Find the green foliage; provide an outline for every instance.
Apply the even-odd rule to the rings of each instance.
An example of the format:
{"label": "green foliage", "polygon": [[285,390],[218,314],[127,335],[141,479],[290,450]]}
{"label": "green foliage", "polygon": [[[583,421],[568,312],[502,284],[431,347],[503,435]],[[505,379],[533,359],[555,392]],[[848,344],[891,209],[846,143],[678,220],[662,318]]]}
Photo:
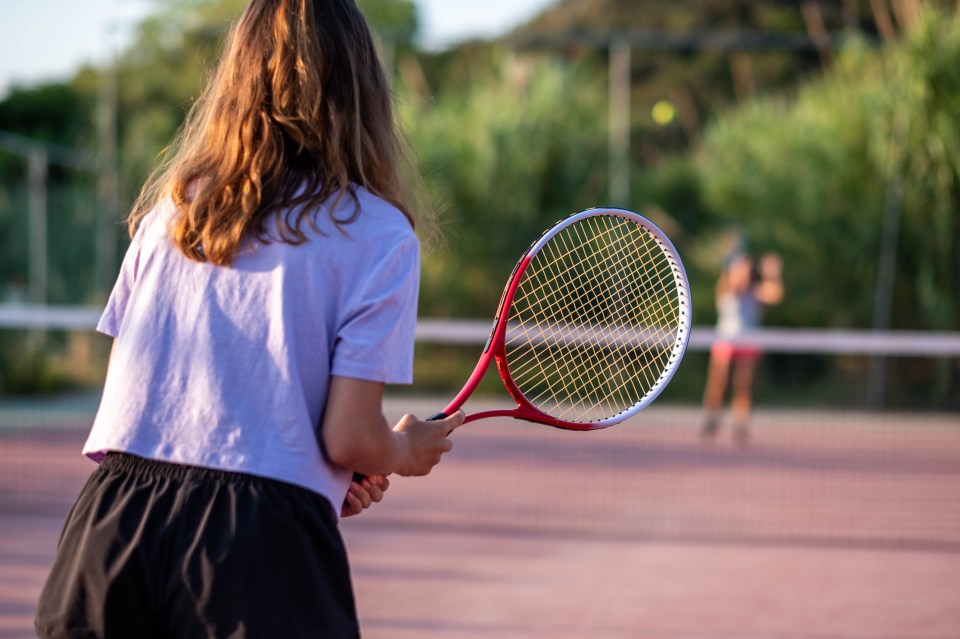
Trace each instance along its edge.
{"label": "green foliage", "polygon": [[860,64],[871,77],[867,116],[871,129],[871,155],[879,174],[888,181],[897,181],[902,189],[902,220],[897,290],[902,314],[914,309],[916,327],[960,329],[960,162],[960,62],[960,17],[949,19],[929,12],[910,34],[903,46],[886,52],[878,61],[865,61]]}
{"label": "green foliage", "polygon": [[[846,51],[827,75],[803,86],[793,100],[760,99],[722,118],[707,130],[697,161],[702,176],[704,200],[717,222],[743,230],[755,250],[777,250],[784,256],[787,297],[771,314],[771,322],[782,325],[868,328],[874,325],[877,282],[885,214],[893,212],[897,221],[896,264],[892,292],[892,329],[960,330],[960,166],[956,154],[960,136],[960,19],[930,12],[902,39],[878,51],[856,46]],[[907,395],[889,395],[890,402],[923,402],[927,405],[954,406],[960,390],[960,369],[948,359],[919,361],[898,361],[890,363],[890,388]]]}
{"label": "green foliage", "polygon": [[[739,228],[749,239],[750,247],[758,251],[775,250],[784,257],[790,294],[780,311],[780,317],[795,325],[855,325],[870,316],[872,296],[863,294],[863,282],[873,283],[884,189],[878,189],[864,158],[865,133],[854,113],[845,112],[844,102],[827,109],[818,95],[791,106],[769,100],[759,101],[720,121],[708,132],[700,158],[704,181],[704,196],[719,223]],[[844,273],[848,277],[834,277],[834,273]]]}
{"label": "green foliage", "polygon": [[440,93],[434,101],[408,107],[405,117],[410,137],[419,154],[434,200],[447,205],[443,213],[443,227],[449,243],[446,249],[425,256],[422,309],[432,316],[487,316],[517,256],[544,228],[569,213],[601,203],[606,185],[605,162],[605,122],[596,115],[603,110],[603,87],[593,75],[555,61],[520,58],[494,49],[492,64],[498,75],[496,82],[471,85],[463,92]]}
{"label": "green foliage", "polygon": [[0,130],[11,131],[42,141],[55,142],[72,139],[87,125],[85,111],[89,106],[83,96],[76,91],[70,84],[57,82],[28,87],[14,88],[0,103]]}
{"label": "green foliage", "polygon": [[416,4],[411,0],[358,0],[358,5],[371,27],[375,30],[386,40],[395,45],[411,45],[419,32],[420,22]]}
{"label": "green foliage", "polygon": [[[48,261],[47,302],[53,304],[88,304],[95,298],[94,282],[95,244],[93,240],[94,216],[97,204],[94,190],[91,184],[78,179],[71,183],[52,183],[47,190],[48,218],[47,239]],[[23,183],[14,182],[4,188],[0,186],[0,288],[0,299],[24,297],[28,276],[29,244],[26,214],[28,194]]]}
{"label": "green foliage", "polygon": [[[633,52],[634,147],[637,158],[649,165],[671,151],[684,151],[697,143],[702,125],[718,113],[752,92],[766,93],[790,88],[802,77],[820,70],[823,64],[815,51],[771,48],[766,50],[733,52],[711,47],[668,51],[640,47]],[[600,37],[622,33],[662,33],[692,36],[705,33],[743,33],[800,36],[808,33],[801,3],[776,0],[645,0],[567,0],[554,3],[513,34],[521,38],[530,34],[564,36],[572,34],[591,34]],[[855,23],[856,28],[869,32],[874,28],[872,20],[866,19],[864,3],[852,3],[839,0],[821,0],[815,3],[829,32],[839,32]],[[649,116],[650,107],[659,99],[669,99],[678,106],[683,136],[653,124]],[[564,53],[595,57],[604,64],[608,52],[594,47],[578,48],[571,46],[563,49]]]}
{"label": "green foliage", "polygon": [[707,132],[697,160],[703,176],[704,198],[719,220],[742,229],[757,250],[777,250],[784,255],[789,295],[775,317],[783,324],[858,327],[871,327],[883,214],[892,185],[899,185],[904,196],[893,204],[902,209],[893,328],[957,329],[960,325],[958,307],[960,166],[954,151],[960,141],[960,121],[956,116],[960,99],[960,21],[931,14],[903,41],[878,53],[857,47],[846,53],[835,68],[822,79],[808,84],[791,100],[759,99],[720,119]]}
{"label": "green foliage", "polygon": [[[0,103],[0,131],[16,133],[21,136],[44,142],[73,145],[89,126],[90,98],[73,84],[54,82],[28,87],[14,88]],[[0,151],[0,180],[23,179],[26,174],[26,163],[22,158],[12,156]],[[51,178],[56,179],[63,177],[59,167],[53,167]]]}
{"label": "green foliage", "polygon": [[44,343],[42,334],[23,335],[0,330],[0,394],[19,395],[46,394],[62,390],[69,385],[65,375],[60,372],[52,361],[49,350]]}

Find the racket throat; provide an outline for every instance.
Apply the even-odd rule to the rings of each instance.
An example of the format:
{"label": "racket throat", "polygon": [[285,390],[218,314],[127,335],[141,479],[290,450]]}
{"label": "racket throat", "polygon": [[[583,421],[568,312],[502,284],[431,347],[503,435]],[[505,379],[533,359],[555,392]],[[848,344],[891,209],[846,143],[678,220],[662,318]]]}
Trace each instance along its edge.
{"label": "racket throat", "polygon": [[490,360],[492,356],[489,350],[489,342],[475,368],[461,390],[454,398],[438,415],[448,416],[461,408],[479,384],[489,366]]}

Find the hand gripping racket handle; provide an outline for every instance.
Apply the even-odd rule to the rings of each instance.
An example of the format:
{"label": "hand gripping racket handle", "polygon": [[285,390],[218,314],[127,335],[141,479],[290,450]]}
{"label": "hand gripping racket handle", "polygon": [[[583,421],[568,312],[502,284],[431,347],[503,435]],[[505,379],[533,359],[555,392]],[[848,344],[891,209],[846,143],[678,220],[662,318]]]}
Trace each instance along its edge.
{"label": "hand gripping racket handle", "polygon": [[[439,412],[429,417],[428,417],[426,421],[436,421],[444,419],[450,416],[442,412]],[[359,483],[366,477],[363,473],[354,472],[353,477],[353,481]]]}

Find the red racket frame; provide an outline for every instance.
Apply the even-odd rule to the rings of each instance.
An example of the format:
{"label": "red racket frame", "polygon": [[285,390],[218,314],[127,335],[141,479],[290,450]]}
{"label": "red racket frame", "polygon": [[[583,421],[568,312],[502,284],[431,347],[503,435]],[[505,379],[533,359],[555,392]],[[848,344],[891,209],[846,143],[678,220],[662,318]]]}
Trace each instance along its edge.
{"label": "red racket frame", "polygon": [[[690,333],[690,311],[689,288],[684,270],[674,248],[662,231],[645,218],[630,211],[619,209],[590,209],[571,216],[549,228],[527,249],[515,267],[506,285],[498,306],[491,332],[476,366],[461,390],[443,410],[429,419],[441,419],[460,409],[477,387],[489,368],[491,360],[495,361],[501,380],[516,404],[515,408],[490,410],[469,414],[465,417],[465,423],[491,417],[510,417],[569,430],[589,431],[604,428],[620,422],[637,412],[629,409],[619,416],[596,422],[574,422],[557,419],[539,410],[530,403],[513,381],[507,366],[505,336],[510,307],[515,293],[524,274],[536,253],[546,240],[571,224],[584,218],[602,215],[613,215],[634,221],[656,237],[672,251],[673,264],[684,285],[681,295],[681,316],[684,321],[681,329],[680,348],[674,350],[669,375],[671,376],[684,352]],[[649,404],[658,392],[642,405]]]}

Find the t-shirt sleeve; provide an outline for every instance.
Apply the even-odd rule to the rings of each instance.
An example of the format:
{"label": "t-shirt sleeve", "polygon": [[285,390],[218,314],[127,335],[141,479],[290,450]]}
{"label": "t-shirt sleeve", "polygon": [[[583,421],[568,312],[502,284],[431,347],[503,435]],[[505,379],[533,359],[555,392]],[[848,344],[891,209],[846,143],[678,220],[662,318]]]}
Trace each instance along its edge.
{"label": "t-shirt sleeve", "polygon": [[413,376],[413,352],[420,273],[420,261],[419,244],[415,236],[410,235],[386,253],[370,271],[364,283],[360,286],[340,327],[335,340],[331,372],[335,375],[388,383],[411,383]]}
{"label": "t-shirt sleeve", "polygon": [[116,282],[97,326],[97,331],[115,338],[119,335],[120,328],[133,288],[138,276],[145,225],[145,221],[139,227],[126,253]]}

